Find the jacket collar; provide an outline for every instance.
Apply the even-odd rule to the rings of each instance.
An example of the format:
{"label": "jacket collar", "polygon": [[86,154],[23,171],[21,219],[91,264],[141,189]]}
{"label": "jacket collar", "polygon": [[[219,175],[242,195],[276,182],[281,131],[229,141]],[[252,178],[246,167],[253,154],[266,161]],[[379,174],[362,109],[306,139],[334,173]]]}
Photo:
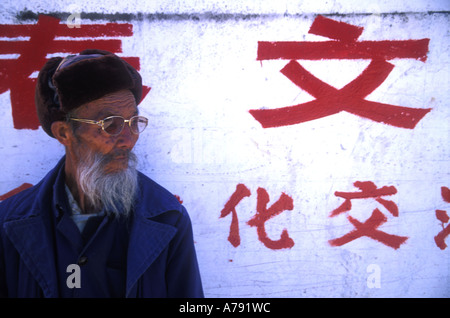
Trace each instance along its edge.
{"label": "jacket collar", "polygon": [[177,231],[175,226],[156,221],[161,214],[170,211],[177,211],[181,213],[182,207],[176,198],[165,189],[143,174],[139,173],[139,185],[140,192],[137,197],[135,213],[134,214],[130,237],[130,242],[128,252],[126,297],[137,297],[137,281],[162,252],[173,238]]}
{"label": "jacket collar", "polygon": [[4,228],[6,234],[9,238],[18,252],[21,258],[42,289],[45,297],[58,297],[58,283],[56,273],[55,257],[52,247],[53,246],[51,230],[52,226],[53,205],[52,203],[53,199],[52,192],[53,187],[65,160],[64,156],[59,162],[34,188],[33,199],[27,198],[20,203],[14,211],[9,211],[10,215],[5,219]]}
{"label": "jacket collar", "polygon": [[5,233],[9,238],[18,252],[25,265],[42,289],[45,297],[58,297],[58,286],[56,274],[56,269],[54,260],[55,258],[53,249],[51,248],[53,245],[50,240],[51,234],[45,221],[40,214],[36,216],[9,222],[4,224]]}
{"label": "jacket collar", "polygon": [[[37,195],[33,200],[31,210],[29,204],[22,204],[23,209],[18,213],[18,217],[5,222],[5,231],[17,250],[19,254],[42,289],[45,297],[58,297],[58,281],[56,276],[55,259],[51,230],[53,222],[51,218],[57,216],[54,206],[57,193],[63,185],[58,185],[64,170],[65,157],[63,157],[52,171],[37,185]],[[157,221],[159,215],[169,211],[181,211],[182,207],[178,200],[166,190],[144,175],[139,173],[140,192],[137,199],[136,206],[131,228],[127,261],[127,297],[134,297],[137,293],[137,281],[167,246],[177,231],[176,227]],[[52,207],[49,211],[48,207]]]}
{"label": "jacket collar", "polygon": [[137,283],[140,278],[148,268],[158,257],[167,246],[178,230],[173,226],[157,222],[147,218],[141,217],[137,215],[134,219],[130,236],[127,261],[127,272],[126,297],[137,297],[138,292]]}

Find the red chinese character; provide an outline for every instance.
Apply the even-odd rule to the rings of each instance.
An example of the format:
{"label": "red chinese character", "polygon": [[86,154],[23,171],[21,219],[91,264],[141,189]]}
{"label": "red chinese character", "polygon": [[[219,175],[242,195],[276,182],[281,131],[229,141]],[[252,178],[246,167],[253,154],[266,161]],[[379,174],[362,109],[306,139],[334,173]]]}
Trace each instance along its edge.
{"label": "red chinese character", "polygon": [[[450,219],[450,218],[445,210],[436,210],[436,217],[442,224],[442,226],[443,230],[437,234],[434,238],[436,244],[440,249],[444,250],[447,246],[445,242],[446,237],[450,235],[450,224],[445,227],[444,228],[444,224],[448,223]],[[441,193],[442,197],[445,202],[450,203],[450,189],[446,187],[442,187],[441,189]]]}
{"label": "red chinese character", "polygon": [[262,188],[258,188],[257,193],[257,214],[252,219],[247,222],[248,225],[257,227],[257,232],[259,240],[267,247],[271,249],[277,249],[290,248],[294,246],[294,241],[290,238],[286,229],[283,229],[280,239],[276,241],[271,240],[267,235],[265,228],[265,224],[268,220],[286,210],[293,210],[293,199],[284,193],[282,193],[279,199],[271,206],[267,209],[267,205],[270,200],[269,196],[266,190]]}
{"label": "red chinese character", "polygon": [[386,200],[380,197],[382,196],[393,195],[397,193],[396,187],[391,186],[387,187],[385,186],[379,189],[376,186],[373,182],[368,181],[362,182],[356,181],[353,185],[361,190],[361,192],[342,192],[336,191],[334,196],[340,197],[345,199],[344,203],[339,207],[331,212],[330,218],[341,213],[350,211],[351,207],[351,199],[359,199],[374,198],[378,202],[382,204],[393,216],[398,217],[398,206],[392,201]]}
{"label": "red chinese character", "polygon": [[[364,99],[372,92],[385,80],[395,66],[386,61],[395,58],[414,58],[425,62],[428,49],[429,39],[396,41],[356,41],[364,29],[352,25],[317,16],[308,33],[324,36],[332,39],[332,41],[314,42],[258,42],[258,60],[283,59],[292,60],[280,71],[296,85],[317,99],[298,105],[274,109],[264,109],[250,110],[251,115],[265,128],[291,125],[326,117],[344,111],[379,122],[398,127],[413,129],[417,124],[431,109],[418,109],[374,102]],[[342,88],[337,89],[325,83],[310,73],[294,60],[300,59],[312,60],[331,59],[371,59],[370,64],[357,78]]]}
{"label": "red chinese character", "polygon": [[[10,39],[0,41],[0,54],[19,54],[18,58],[12,59],[0,58],[0,94],[10,90],[13,122],[16,129],[38,129],[39,123],[34,104],[34,94],[36,79],[29,76],[40,70],[47,60],[47,55],[59,53],[76,54],[83,50],[92,48],[106,50],[116,54],[122,52],[121,39],[104,39],[108,37],[132,36],[132,25],[127,23],[121,24],[116,23],[98,24],[84,24],[79,28],[70,28],[65,24],[61,24],[59,19],[47,16],[40,15],[37,23],[29,25],[0,25],[0,37],[5,37]],[[139,71],[140,67],[139,57],[122,57]],[[151,88],[143,86],[143,99]],[[74,40],[56,40],[55,37],[70,37]],[[18,37],[29,37],[29,40],[17,40]],[[77,40],[77,38],[93,38],[89,39]]]}
{"label": "red chinese character", "polygon": [[242,199],[251,195],[250,190],[246,186],[242,184],[238,184],[235,191],[232,195],[227,203],[225,204],[224,208],[221,212],[220,218],[224,217],[231,213],[232,215],[232,219],[228,241],[235,247],[240,246],[240,238],[239,229],[238,218],[236,210],[236,207]]}
{"label": "red chinese character", "polygon": [[[408,237],[399,236],[388,234],[379,230],[378,227],[387,222],[387,217],[378,209],[374,209],[370,217],[363,223],[350,216],[346,217],[355,228],[354,230],[339,238],[335,239],[329,241],[330,245],[335,246],[341,246],[363,236],[369,237],[397,250],[408,238]],[[394,202],[380,198],[381,196],[392,195],[398,192],[394,186],[377,188],[374,183],[369,181],[363,182],[358,181],[353,184],[362,191],[358,192],[335,192],[335,195],[339,197],[345,198],[344,203],[339,207],[331,212],[330,217],[333,217],[343,212],[351,211],[351,199],[362,199],[373,198],[384,206],[393,216],[398,217],[398,207]]]}
{"label": "red chinese character", "polygon": [[[265,223],[270,219],[286,210],[293,210],[293,199],[284,193],[282,193],[279,199],[271,206],[267,208],[270,199],[266,190],[262,188],[258,188],[257,193],[257,214],[247,222],[248,225],[256,227],[259,240],[267,247],[271,249],[275,249],[290,248],[294,245],[294,241],[290,238],[286,229],[283,230],[280,239],[275,241],[270,239],[267,234],[265,228]],[[234,193],[233,193],[221,212],[220,219],[232,213],[232,218],[228,240],[234,247],[240,246],[240,236],[239,231],[238,216],[236,211],[236,207],[242,199],[251,195],[250,191],[244,184],[238,184]]]}

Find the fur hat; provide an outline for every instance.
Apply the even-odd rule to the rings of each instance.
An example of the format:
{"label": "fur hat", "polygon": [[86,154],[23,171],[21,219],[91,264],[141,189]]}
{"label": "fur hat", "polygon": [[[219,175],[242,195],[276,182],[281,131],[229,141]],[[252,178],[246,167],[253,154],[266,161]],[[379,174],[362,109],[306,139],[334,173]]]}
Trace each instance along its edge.
{"label": "fur hat", "polygon": [[65,58],[57,57],[51,58],[44,66],[39,73],[35,93],[35,101],[38,118],[44,130],[49,136],[54,137],[51,131],[52,122],[65,120],[68,113],[84,104],[100,98],[107,94],[124,89],[129,89],[135,97],[136,105],[140,103],[142,95],[142,79],[138,72],[129,64],[115,54],[100,50],[86,50],[77,55],[72,55]]}

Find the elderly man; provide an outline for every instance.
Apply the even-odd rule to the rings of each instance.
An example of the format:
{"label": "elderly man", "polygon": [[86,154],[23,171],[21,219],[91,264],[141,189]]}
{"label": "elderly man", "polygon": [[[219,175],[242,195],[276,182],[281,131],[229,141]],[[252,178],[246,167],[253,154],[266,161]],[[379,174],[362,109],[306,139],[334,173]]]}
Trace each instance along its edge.
{"label": "elderly man", "polygon": [[136,156],[131,152],[140,135],[147,125],[147,118],[139,115],[137,106],[142,97],[142,83],[139,73],[126,62],[112,53],[96,50],[86,50],[75,56],[50,59],[39,73],[36,89],[36,104],[38,116],[44,131],[64,145],[66,154],[55,167],[36,185],[0,203],[0,296],[5,297],[203,297],[203,293],[189,216],[184,208],[172,194],[136,170]]}

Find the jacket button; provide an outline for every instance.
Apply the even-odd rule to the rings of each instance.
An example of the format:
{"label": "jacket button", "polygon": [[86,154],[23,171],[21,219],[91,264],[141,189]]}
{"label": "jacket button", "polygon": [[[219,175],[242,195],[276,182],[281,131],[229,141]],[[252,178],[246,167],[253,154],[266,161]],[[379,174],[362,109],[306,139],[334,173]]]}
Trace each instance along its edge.
{"label": "jacket button", "polygon": [[84,256],[80,257],[78,261],[78,265],[82,266],[86,264],[88,260],[87,256]]}
{"label": "jacket button", "polygon": [[56,205],[57,213],[57,217],[59,220],[62,216],[64,212],[62,207],[60,207],[62,206],[58,204]]}

